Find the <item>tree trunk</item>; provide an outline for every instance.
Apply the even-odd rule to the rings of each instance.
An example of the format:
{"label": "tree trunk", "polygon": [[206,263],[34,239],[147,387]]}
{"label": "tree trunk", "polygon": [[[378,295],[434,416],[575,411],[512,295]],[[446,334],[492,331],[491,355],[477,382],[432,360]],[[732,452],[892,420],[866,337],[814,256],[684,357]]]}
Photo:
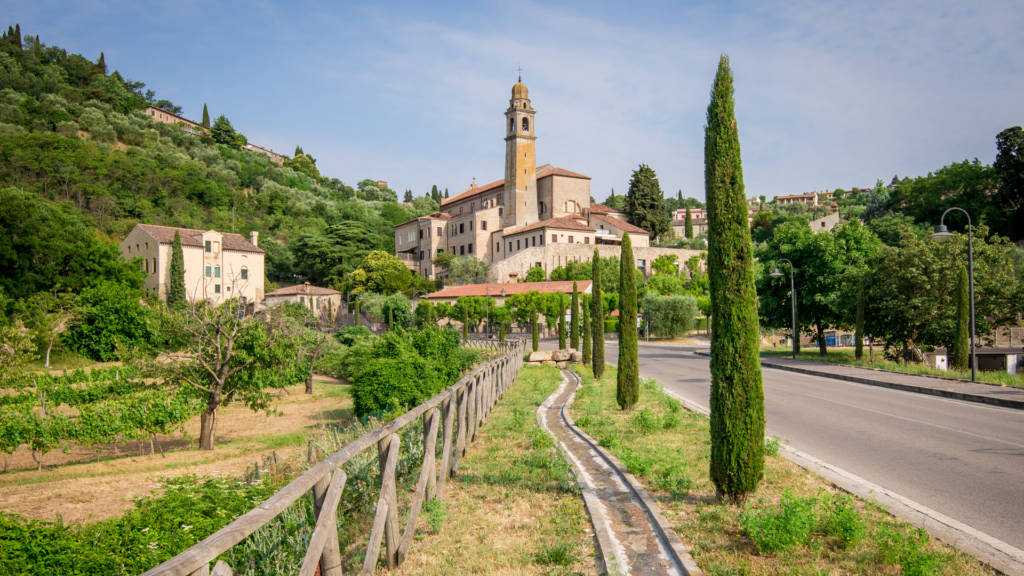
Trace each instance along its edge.
{"label": "tree trunk", "polygon": [[313,372],[311,368],[305,383],[305,394],[313,394]]}
{"label": "tree trunk", "polygon": [[819,355],[823,356],[827,356],[827,347],[825,338],[823,326],[820,321],[816,323],[816,331],[819,349]]}
{"label": "tree trunk", "polygon": [[51,351],[53,346],[53,339],[51,338],[48,342],[45,355],[44,368],[48,370],[50,366]]}
{"label": "tree trunk", "polygon": [[213,450],[214,446],[214,432],[216,413],[216,405],[211,402],[212,406],[209,403],[206,410],[202,413],[201,418],[200,449],[205,450]]}

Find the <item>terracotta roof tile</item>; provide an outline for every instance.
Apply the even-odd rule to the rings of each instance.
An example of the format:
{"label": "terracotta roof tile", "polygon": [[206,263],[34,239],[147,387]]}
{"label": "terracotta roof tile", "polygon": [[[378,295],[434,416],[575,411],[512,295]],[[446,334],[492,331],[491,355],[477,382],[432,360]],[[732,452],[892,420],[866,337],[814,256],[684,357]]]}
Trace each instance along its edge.
{"label": "terracotta roof tile", "polygon": [[306,283],[305,284],[295,285],[281,288],[266,294],[266,297],[277,296],[304,295],[336,295],[341,293],[334,289],[316,286]]}
{"label": "terracotta roof tile", "polygon": [[590,212],[593,214],[603,214],[620,213],[620,211],[611,208],[603,204],[597,203],[593,203],[590,207]]}
{"label": "terracotta roof tile", "polygon": [[552,228],[562,230],[594,231],[594,228],[586,224],[579,222],[575,217],[569,216],[565,216],[541,221],[515,228],[504,229],[504,236],[506,237],[528,231],[546,228]]}
{"label": "terracotta roof tile", "polygon": [[[203,246],[202,239],[203,230],[139,223],[136,226],[164,245],[172,243],[176,232],[180,235],[182,246]],[[248,239],[237,233],[222,233],[223,250],[259,253],[264,253],[264,251],[251,243]]]}
{"label": "terracotta roof tile", "polygon": [[600,214],[596,214],[592,212],[590,218],[629,233],[642,233],[647,234],[647,231],[632,224],[624,220],[607,216]]}
{"label": "terracotta roof tile", "polygon": [[[464,191],[449,198],[443,199],[441,203],[442,207],[458,201],[464,200],[485,192],[499,188],[504,186],[504,179],[500,179],[479,186],[471,187]],[[545,164],[537,167],[536,179],[540,179],[551,176],[559,176],[583,179],[590,179],[590,177],[583,174],[549,164]]]}
{"label": "terracotta roof tile", "polygon": [[[431,299],[442,299],[472,296],[486,296],[495,297],[532,292],[545,293],[562,293],[571,294],[573,281],[564,281],[527,282],[513,283],[491,283],[471,284],[445,287],[441,290],[425,295],[424,298]],[[577,290],[581,293],[588,293],[591,286],[591,280],[577,280]]]}

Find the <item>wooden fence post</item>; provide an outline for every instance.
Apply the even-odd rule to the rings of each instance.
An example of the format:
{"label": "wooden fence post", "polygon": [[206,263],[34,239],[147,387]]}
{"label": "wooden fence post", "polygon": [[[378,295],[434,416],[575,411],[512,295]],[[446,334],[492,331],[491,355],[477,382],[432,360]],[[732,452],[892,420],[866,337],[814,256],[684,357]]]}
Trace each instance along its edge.
{"label": "wooden fence post", "polygon": [[441,466],[438,471],[438,476],[436,493],[438,498],[443,498],[445,495],[445,491],[448,478],[451,471],[454,424],[454,419],[457,408],[457,393],[452,393],[446,401],[442,403],[442,407],[444,418],[444,429]]}
{"label": "wooden fence post", "polygon": [[[334,525],[326,536],[327,539],[319,559],[320,576],[342,576],[342,560],[337,533],[336,519],[337,503],[336,500],[331,508],[331,503],[327,502],[328,510],[327,514],[331,514],[334,518],[326,521]],[[321,524],[320,517],[324,513],[325,500],[335,474],[341,474],[343,478],[345,473],[339,470],[332,474],[325,474],[313,487],[313,500],[314,516],[317,520],[317,524]],[[319,450],[310,442],[308,456],[311,465],[316,463],[319,459]],[[345,479],[341,479],[342,485]]]}

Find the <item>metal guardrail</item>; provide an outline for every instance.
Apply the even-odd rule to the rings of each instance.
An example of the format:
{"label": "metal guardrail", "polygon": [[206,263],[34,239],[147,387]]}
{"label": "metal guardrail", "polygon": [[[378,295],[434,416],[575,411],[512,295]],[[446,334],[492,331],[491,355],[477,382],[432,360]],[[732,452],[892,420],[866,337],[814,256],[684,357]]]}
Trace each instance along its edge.
{"label": "metal guardrail", "polygon": [[[515,339],[504,342],[468,340],[463,344],[473,348],[490,348],[503,353],[472,370],[455,384],[386,424],[364,434],[308,469],[259,505],[216,532],[176,556],[145,572],[143,576],[206,576],[211,574],[210,563],[278,516],[301,498],[312,491],[316,521],[302,564],[297,573],[303,576],[342,576],[342,560],[337,528],[337,510],[347,478],[342,466],[376,444],[381,472],[381,486],[360,574],[372,574],[378,564],[383,544],[387,566],[395,567],[404,560],[414,535],[417,518],[425,501],[443,497],[448,479],[457,472],[459,461],[497,400],[512,383],[523,363],[525,340]],[[424,418],[424,456],[404,526],[399,524],[396,471],[400,446],[399,432],[418,418]],[[438,434],[443,430],[440,462],[436,462]],[[232,573],[223,562],[218,562],[213,572]]]}

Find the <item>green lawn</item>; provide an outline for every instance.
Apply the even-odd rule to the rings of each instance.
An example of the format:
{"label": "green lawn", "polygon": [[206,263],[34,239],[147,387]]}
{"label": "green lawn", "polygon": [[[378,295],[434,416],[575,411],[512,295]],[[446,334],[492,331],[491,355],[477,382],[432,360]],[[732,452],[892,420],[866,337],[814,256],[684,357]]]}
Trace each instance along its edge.
{"label": "green lawn", "polygon": [[[803,360],[841,364],[882,370],[911,375],[932,376],[970,381],[970,370],[941,370],[915,363],[906,364],[883,359],[881,349],[874,351],[873,358],[869,358],[869,351],[865,347],[862,359],[856,360],[853,348],[829,348],[827,356],[822,356],[815,350],[802,349],[797,358]],[[977,371],[978,381],[990,384],[1024,388],[1024,374],[1013,375],[1001,372],[987,371]],[[791,353],[790,348],[764,348],[761,352],[762,356],[780,356],[789,357]]]}
{"label": "green lawn", "polygon": [[578,425],[618,458],[650,491],[682,540],[691,546],[694,559],[709,576],[798,574],[805,575],[880,574],[970,576],[995,573],[972,558],[938,542],[873,505],[847,496],[821,479],[778,455],[778,442],[769,440],[764,480],[745,505],[717,503],[709,474],[710,440],[707,417],[685,410],[652,380],[643,381],[638,406],[623,413],[616,404],[614,367],[597,383],[588,368],[577,368],[584,381],[571,412]]}

